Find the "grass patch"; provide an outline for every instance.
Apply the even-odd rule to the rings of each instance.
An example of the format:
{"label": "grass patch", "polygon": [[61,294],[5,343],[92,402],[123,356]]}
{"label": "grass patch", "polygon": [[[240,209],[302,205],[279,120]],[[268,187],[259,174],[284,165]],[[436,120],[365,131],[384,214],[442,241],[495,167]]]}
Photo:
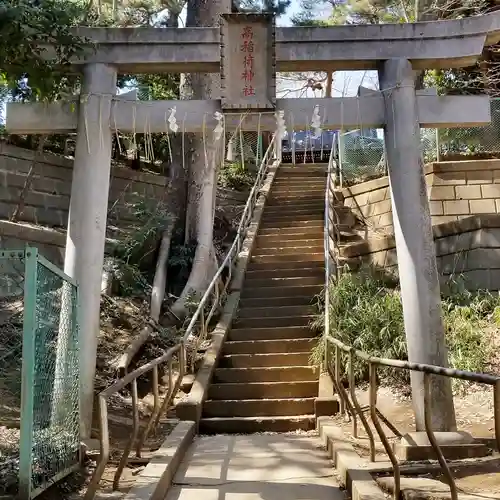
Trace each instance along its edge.
{"label": "grass patch", "polygon": [[[331,334],[346,344],[376,356],[404,360],[408,359],[400,291],[398,280],[371,268],[367,268],[355,273],[343,273],[335,284],[331,286],[330,293],[331,302],[330,307]],[[485,372],[493,353],[488,332],[500,326],[500,294],[486,291],[468,292],[462,287],[452,286],[449,295],[442,297],[442,309],[450,364],[453,368],[477,372]],[[409,372],[401,370],[385,369],[379,370],[382,383],[394,385],[408,384],[409,380]],[[355,364],[355,374],[358,381],[367,380],[367,364],[356,359]],[[323,357],[324,343],[320,341],[312,354],[312,360],[316,363]],[[314,328],[324,328],[324,311],[314,323]]]}

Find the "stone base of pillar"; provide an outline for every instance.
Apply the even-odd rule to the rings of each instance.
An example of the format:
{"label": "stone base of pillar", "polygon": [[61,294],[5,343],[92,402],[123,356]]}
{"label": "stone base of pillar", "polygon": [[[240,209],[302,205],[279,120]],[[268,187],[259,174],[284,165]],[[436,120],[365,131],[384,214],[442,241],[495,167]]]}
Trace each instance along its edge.
{"label": "stone base of pillar", "polygon": [[[436,439],[444,456],[448,460],[457,460],[469,458],[475,458],[488,455],[488,447],[484,444],[475,440],[468,432],[434,432]],[[425,432],[411,432],[403,436],[399,442],[394,444],[394,450],[399,460],[408,461],[437,460],[437,458],[429,440]]]}

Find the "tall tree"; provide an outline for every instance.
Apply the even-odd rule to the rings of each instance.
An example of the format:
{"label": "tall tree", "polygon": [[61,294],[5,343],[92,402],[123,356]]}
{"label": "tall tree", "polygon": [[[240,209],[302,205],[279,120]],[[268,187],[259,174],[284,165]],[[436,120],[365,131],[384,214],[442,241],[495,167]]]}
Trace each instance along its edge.
{"label": "tall tree", "polygon": [[[73,57],[83,49],[82,40],[71,32],[71,28],[82,23],[87,18],[88,8],[84,1],[76,0],[67,1],[59,0],[40,0],[36,2],[29,0],[3,0],[0,4],[0,75],[2,80],[14,88],[18,79],[25,73],[29,73],[30,87],[38,98],[55,98],[65,85],[66,80],[60,70]],[[55,48],[53,60],[49,60],[45,57],[48,44]]]}

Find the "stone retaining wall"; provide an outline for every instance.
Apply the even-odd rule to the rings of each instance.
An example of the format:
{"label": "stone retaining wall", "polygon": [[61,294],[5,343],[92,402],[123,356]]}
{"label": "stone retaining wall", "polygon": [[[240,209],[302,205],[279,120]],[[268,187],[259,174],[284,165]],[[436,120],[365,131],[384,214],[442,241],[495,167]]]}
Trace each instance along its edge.
{"label": "stone retaining wall", "polygon": [[[433,163],[426,166],[426,178],[433,225],[460,220],[471,215],[500,213],[500,160],[479,160]],[[393,233],[393,226],[388,177],[377,179],[362,183],[342,190],[345,200],[345,205],[351,208],[356,215],[366,222],[369,227],[389,234]]]}
{"label": "stone retaining wall", "polygon": [[[68,216],[70,198],[73,160],[60,156],[48,153],[39,157],[35,166],[35,172],[25,200],[25,207],[19,221],[54,227],[66,227]],[[135,171],[124,167],[114,166],[111,173],[108,219],[117,225],[130,223],[134,218],[128,205],[139,199],[160,202],[165,195],[168,178],[164,176]],[[0,141],[0,219],[9,219],[17,206],[35,155],[34,151],[13,146]],[[225,189],[218,189],[217,204],[228,209],[230,213],[233,207],[240,206],[246,202],[247,194]]]}
{"label": "stone retaining wall", "polygon": [[[481,289],[500,290],[500,215],[476,215],[449,222],[442,223],[434,226],[434,235],[438,267],[443,284],[452,276],[462,276],[468,289],[473,290]],[[394,237],[373,235],[366,241],[350,245],[344,248],[342,252],[343,256],[360,259],[364,262],[387,269],[396,269],[397,261]]]}

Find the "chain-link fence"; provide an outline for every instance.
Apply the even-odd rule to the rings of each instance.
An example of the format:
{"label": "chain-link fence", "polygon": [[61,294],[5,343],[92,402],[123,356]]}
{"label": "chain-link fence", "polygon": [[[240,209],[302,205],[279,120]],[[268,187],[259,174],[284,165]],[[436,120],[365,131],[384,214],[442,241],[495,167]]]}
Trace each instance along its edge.
{"label": "chain-link fence", "polygon": [[490,100],[491,110],[491,121],[489,125],[481,127],[439,129],[437,133],[438,141],[436,149],[439,149],[439,158],[443,160],[449,159],[454,160],[458,155],[465,156],[482,156],[486,158],[491,157],[500,157],[500,99],[494,98]]}
{"label": "chain-link fence", "polygon": [[55,266],[39,255],[36,249],[27,247],[25,251],[0,251],[0,318],[1,323],[0,344],[0,469],[0,484],[5,493],[17,493],[22,500],[32,498],[78,466],[80,445],[79,418],[79,359],[76,285]]}
{"label": "chain-link fence", "polygon": [[262,134],[252,131],[240,131],[238,130],[233,133],[226,134],[226,161],[240,163],[242,167],[251,172],[256,172],[258,169],[264,153],[264,142]]}
{"label": "chain-link fence", "polygon": [[[421,129],[421,146],[424,162],[455,160],[473,158],[500,158],[500,99],[491,99],[491,124],[482,127],[436,129]],[[344,182],[350,184],[383,176],[386,172],[384,149],[383,129],[365,131],[357,129],[338,133],[338,159]]]}

